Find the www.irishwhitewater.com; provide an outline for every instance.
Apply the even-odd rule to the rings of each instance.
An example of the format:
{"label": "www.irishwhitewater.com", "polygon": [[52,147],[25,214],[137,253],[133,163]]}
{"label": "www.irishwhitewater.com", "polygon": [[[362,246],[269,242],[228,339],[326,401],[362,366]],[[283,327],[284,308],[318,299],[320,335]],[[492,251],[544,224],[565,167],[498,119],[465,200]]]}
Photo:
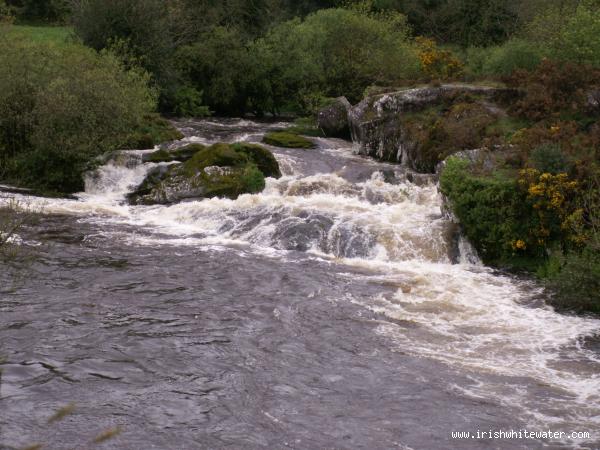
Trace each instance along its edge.
{"label": "www.irishwhitewater.com", "polygon": [[479,430],[475,432],[463,431],[452,431],[451,435],[453,439],[537,439],[591,439],[591,432],[577,432],[549,431],[507,430],[492,431],[494,430],[482,431]]}

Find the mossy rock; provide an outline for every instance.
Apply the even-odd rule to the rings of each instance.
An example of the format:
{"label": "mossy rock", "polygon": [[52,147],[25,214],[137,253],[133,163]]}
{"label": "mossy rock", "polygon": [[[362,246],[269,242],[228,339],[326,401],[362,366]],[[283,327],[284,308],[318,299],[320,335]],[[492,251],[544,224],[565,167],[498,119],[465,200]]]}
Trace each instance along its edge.
{"label": "mossy rock", "polygon": [[314,142],[300,135],[284,131],[277,132],[272,132],[265,135],[263,139],[263,142],[270,145],[278,147],[287,148],[295,148],[310,149],[316,147]]}
{"label": "mossy rock", "polygon": [[271,152],[260,145],[244,143],[236,143],[231,146],[239,153],[242,153],[248,156],[248,157],[266,177],[279,178],[281,177],[281,173],[278,162]]}
{"label": "mossy rock", "polygon": [[[280,176],[279,166],[271,153],[260,146],[248,144],[227,144],[219,143],[208,147],[198,146],[199,150],[185,162],[168,167],[162,166],[151,172],[139,188],[128,197],[131,204],[168,204],[187,199],[222,197],[234,199],[243,194],[261,192],[265,186],[265,176]],[[172,152],[164,152],[155,158],[170,156]]]}
{"label": "mossy rock", "polygon": [[189,160],[197,153],[205,149],[206,147],[200,144],[189,144],[189,145],[173,150],[162,149],[152,153],[143,155],[143,161],[146,162],[158,163],[165,162],[184,162]]}

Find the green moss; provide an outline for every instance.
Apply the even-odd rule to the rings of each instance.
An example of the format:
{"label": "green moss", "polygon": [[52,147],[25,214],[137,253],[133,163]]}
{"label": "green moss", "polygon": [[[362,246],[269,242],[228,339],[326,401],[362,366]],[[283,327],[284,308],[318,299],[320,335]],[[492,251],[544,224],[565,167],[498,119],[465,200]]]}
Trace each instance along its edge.
{"label": "green moss", "polygon": [[182,139],[185,136],[178,130],[167,120],[156,114],[152,114],[144,117],[139,127],[130,134],[122,145],[122,149],[147,149],[152,148],[160,143]]}
{"label": "green moss", "polygon": [[213,166],[224,167],[241,167],[246,165],[249,161],[248,155],[238,152],[230,144],[219,143],[206,148],[198,152],[189,160],[182,165],[182,169],[187,176],[193,176],[207,167]]}
{"label": "green moss", "polygon": [[306,149],[315,148],[315,144],[310,140],[296,134],[284,131],[274,132],[266,134],[263,139],[264,143],[278,147],[289,148],[301,148]]}
{"label": "green moss", "polygon": [[170,151],[162,149],[144,156],[144,162],[160,163],[163,162],[174,162],[172,161],[184,162],[189,160],[197,153],[205,149],[206,147],[200,144],[189,144],[189,145]]}
{"label": "green moss", "polygon": [[[132,204],[154,204],[171,203],[190,198],[201,198],[224,197],[234,199],[243,194],[261,192],[265,187],[265,176],[280,176],[279,166],[271,152],[257,145],[242,143],[231,144],[220,143],[207,147],[195,143],[178,150],[187,157],[193,152],[193,156],[183,163],[170,166],[159,166],[151,172],[139,188],[128,197]],[[171,161],[177,156],[176,152],[161,150],[151,155],[151,159],[158,161]]]}
{"label": "green moss", "polygon": [[237,143],[232,145],[235,151],[245,154],[257,167],[266,177],[280,178],[281,176],[279,165],[272,153],[263,147],[253,144],[241,143]]}

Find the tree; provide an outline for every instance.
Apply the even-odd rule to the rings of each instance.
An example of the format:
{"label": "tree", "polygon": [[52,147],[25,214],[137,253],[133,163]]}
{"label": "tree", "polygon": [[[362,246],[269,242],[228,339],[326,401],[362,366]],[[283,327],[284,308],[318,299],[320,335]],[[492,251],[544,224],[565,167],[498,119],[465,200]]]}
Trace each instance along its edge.
{"label": "tree", "polygon": [[0,42],[0,115],[0,166],[3,170],[0,177],[11,182],[58,192],[74,192],[83,189],[82,174],[91,159],[105,152],[118,148],[145,115],[152,111],[155,105],[155,95],[148,87],[148,76],[137,70],[126,70],[115,56],[107,52],[99,53],[79,45],[66,45],[58,47],[48,44],[39,44],[8,38]]}

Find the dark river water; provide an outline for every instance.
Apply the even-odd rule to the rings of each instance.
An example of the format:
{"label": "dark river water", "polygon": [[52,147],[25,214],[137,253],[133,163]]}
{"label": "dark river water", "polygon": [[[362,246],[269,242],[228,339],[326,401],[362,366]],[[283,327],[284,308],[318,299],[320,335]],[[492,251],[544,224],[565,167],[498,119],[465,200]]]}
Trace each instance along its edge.
{"label": "dark river water", "polygon": [[[44,199],[4,193],[0,203],[15,200],[41,213],[39,220],[23,229],[19,237],[34,263],[17,270],[5,264],[0,276],[0,449],[19,449],[42,443],[44,449],[463,449],[600,448],[600,320],[559,314],[544,304],[544,291],[532,281],[495,272],[479,264],[468,243],[453,237],[454,227],[442,214],[435,179],[409,173],[403,168],[354,156],[350,142],[320,139],[318,150],[274,150],[285,177],[268,181],[266,191],[234,200],[214,199],[167,206],[127,206],[123,196],[141,182],[152,164],[141,164],[141,152],[125,152],[88,177],[86,191],[74,199]],[[190,142],[259,141],[270,125],[237,120],[177,122],[187,137],[175,146]],[[453,439],[452,432],[501,431],[566,432],[565,438],[503,439]],[[69,404],[69,415],[49,423],[50,417]],[[115,436],[98,444],[92,441],[111,430]],[[588,432],[590,437],[572,438],[571,432]]]}

